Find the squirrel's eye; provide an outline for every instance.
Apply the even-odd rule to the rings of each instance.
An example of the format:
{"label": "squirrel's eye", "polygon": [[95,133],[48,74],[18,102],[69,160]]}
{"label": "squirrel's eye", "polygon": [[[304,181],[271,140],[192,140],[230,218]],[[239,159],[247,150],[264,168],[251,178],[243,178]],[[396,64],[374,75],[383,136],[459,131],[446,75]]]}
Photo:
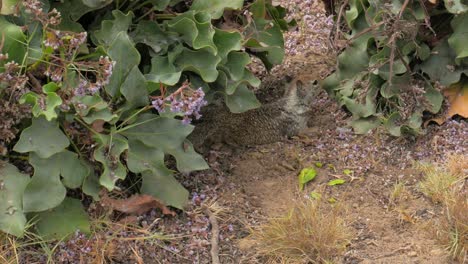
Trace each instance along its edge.
{"label": "squirrel's eye", "polygon": [[317,85],[318,83],[317,79],[316,81],[315,79],[312,83],[312,85]]}

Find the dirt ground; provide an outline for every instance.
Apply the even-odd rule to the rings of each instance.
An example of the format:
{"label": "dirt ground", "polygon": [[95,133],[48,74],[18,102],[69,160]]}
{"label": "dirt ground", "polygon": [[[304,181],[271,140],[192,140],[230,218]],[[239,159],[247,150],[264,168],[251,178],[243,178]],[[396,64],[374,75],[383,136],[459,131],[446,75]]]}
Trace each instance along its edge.
{"label": "dirt ground", "polygon": [[[432,239],[431,233],[426,230],[431,219],[439,217],[444,209],[433,204],[418,191],[417,184],[421,179],[421,173],[412,168],[415,161],[433,162],[442,160],[451,153],[467,153],[468,147],[467,135],[468,129],[466,121],[452,121],[441,127],[431,126],[426,130],[427,134],[414,140],[407,140],[392,138],[379,131],[368,135],[355,135],[346,126],[347,115],[324,95],[318,101],[310,123],[310,128],[298,137],[288,141],[251,148],[235,154],[219,151],[212,151],[211,155],[217,155],[210,162],[215,169],[220,159],[225,163],[226,171],[214,172],[222,183],[217,193],[219,202],[226,208],[228,222],[234,226],[237,241],[225,249],[224,257],[222,263],[256,263],[255,258],[248,258],[255,253],[249,251],[249,245],[242,245],[242,239],[248,232],[246,225],[253,227],[263,221],[268,216],[273,217],[286,214],[288,210],[287,205],[298,193],[297,176],[302,168],[314,166],[317,162],[333,165],[320,168],[317,178],[303,191],[304,195],[315,189],[325,186],[325,194],[345,206],[348,224],[352,228],[354,237],[341,259],[341,263],[451,263],[440,246]],[[388,201],[394,185],[402,181],[409,191],[408,197],[397,206]],[[338,186],[326,186],[326,182],[336,178],[346,179],[346,184]],[[346,169],[352,170],[354,174],[347,176],[341,172]],[[203,179],[208,172],[202,172],[196,179]]]}
{"label": "dirt ground", "polygon": [[[453,263],[428,230],[432,220],[442,216],[444,208],[429,201],[419,190],[417,185],[423,175],[413,167],[415,162],[441,162],[450,154],[468,154],[468,123],[463,120],[452,120],[441,126],[430,124],[419,137],[406,139],[390,137],[382,130],[376,130],[366,135],[355,135],[347,125],[350,116],[322,91],[314,102],[308,129],[296,137],[282,142],[242,149],[232,149],[225,146],[216,146],[205,156],[212,169],[179,176],[179,180],[191,192],[191,201],[187,210],[174,217],[161,215],[157,210],[138,217],[135,228],[121,227],[106,228],[90,238],[78,233],[72,240],[57,244],[50,256],[30,252],[21,258],[23,263],[47,263],[47,259],[54,263],[212,263],[210,252],[213,225],[203,208],[209,203],[218,213],[220,263],[266,263],[256,253],[255,247],[246,240],[251,231],[266,221],[267,217],[277,217],[288,213],[290,203],[299,197],[305,198],[311,191],[318,190],[344,208],[347,226],[351,229],[352,238],[343,255],[338,256],[337,263],[432,263],[436,264]],[[322,46],[308,43],[307,37],[292,31],[286,39],[287,57],[284,65],[273,72],[273,76],[280,76],[306,68],[318,78],[330,72],[330,60],[326,58],[327,49]],[[298,174],[303,168],[314,167],[318,163],[322,164],[317,176],[302,192],[298,192]],[[409,192],[400,203],[393,203],[389,198],[396,183],[403,183]],[[315,9],[302,9],[298,6],[291,11],[298,17],[312,15],[308,22],[316,23],[314,16],[324,18],[323,11]],[[343,185],[327,186],[327,181],[339,178],[346,180]],[[308,37],[321,36],[321,44],[329,37],[325,31],[312,34]],[[306,51],[306,55],[298,55],[292,46]],[[294,1],[284,1],[293,6]],[[353,171],[346,175],[343,170]]]}

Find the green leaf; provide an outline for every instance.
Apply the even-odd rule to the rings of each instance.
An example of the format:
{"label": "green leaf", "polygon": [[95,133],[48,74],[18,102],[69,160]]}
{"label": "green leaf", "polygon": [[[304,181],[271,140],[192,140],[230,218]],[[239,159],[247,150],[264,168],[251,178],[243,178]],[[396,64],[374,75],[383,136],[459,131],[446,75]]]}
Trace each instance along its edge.
{"label": "green leaf", "polygon": [[462,14],[467,12],[468,10],[468,5],[466,2],[466,0],[444,0],[444,3],[446,8],[450,13],[457,14]]}
{"label": "green leaf", "polygon": [[[457,66],[455,63],[456,54],[450,47],[446,39],[439,43],[433,50],[431,53],[431,56],[420,65],[421,70],[427,74],[428,74],[432,81],[439,81],[442,85],[447,86],[451,84],[456,83],[461,79],[461,75],[464,71],[467,72],[468,70]],[[444,65],[444,67],[440,67],[440,65]]]}
{"label": "green leaf", "polygon": [[227,61],[224,65],[226,68],[230,78],[234,81],[238,81],[242,79],[244,76],[245,71],[245,67],[251,62],[250,56],[247,53],[243,52],[230,52],[227,57]]}
{"label": "green leaf", "polygon": [[341,179],[334,179],[336,180],[332,180],[327,183],[328,187],[329,186],[341,185],[345,183],[345,180]]}
{"label": "green leaf", "polygon": [[222,58],[223,59],[225,59],[228,54],[232,51],[236,51],[241,50],[242,46],[242,36],[239,32],[235,31],[229,31],[221,30],[217,28],[215,28],[215,33],[213,37],[213,40],[218,50],[218,56]]}
{"label": "green leaf", "polygon": [[102,21],[101,25],[101,29],[94,32],[93,37],[94,35],[95,44],[97,45],[101,44],[107,47],[112,45],[115,41],[119,35],[126,35],[129,28],[132,23],[132,20],[134,16],[132,12],[130,12],[126,15],[119,10],[113,10],[112,14],[114,18],[113,20],[106,20]]}
{"label": "green leaf", "polygon": [[253,109],[257,108],[261,106],[260,102],[257,99],[253,91],[251,91],[246,85],[242,84],[237,87],[236,92],[231,95],[225,94],[225,100],[226,104],[232,113],[241,113]]}
{"label": "green leaf", "polygon": [[9,15],[14,14],[16,6],[19,0],[2,0],[0,3],[0,15]]}
{"label": "green leaf", "polygon": [[25,212],[38,212],[47,210],[56,207],[62,202],[66,195],[66,190],[60,179],[61,165],[62,167],[61,158],[62,153],[59,153],[47,158],[42,158],[34,153],[30,153],[29,160],[30,164],[34,167],[34,174],[31,180],[27,186],[23,198],[23,207]]}
{"label": "green leaf", "polygon": [[[4,54],[8,54],[9,58],[8,61],[14,61],[20,64],[22,64],[24,57],[26,53],[26,45],[23,43],[26,43],[26,37],[20,27],[11,23],[6,20],[4,16],[0,15],[0,21],[1,35],[5,35],[4,36],[4,40],[3,47],[1,51]],[[3,66],[6,61],[0,61],[0,72],[3,72]],[[0,41],[1,37],[0,35]]]}
{"label": "green leaf", "polygon": [[134,108],[135,107],[144,106],[148,105],[148,94],[146,80],[142,73],[140,71],[136,65],[130,72],[120,89],[122,94],[126,99],[129,104]]}
{"label": "green leaf", "polygon": [[6,233],[19,237],[23,236],[26,223],[26,218],[23,212],[23,194],[26,187],[30,180],[28,175],[20,173],[16,167],[8,163],[0,162],[0,230]]}
{"label": "green leaf", "polygon": [[147,45],[152,48],[155,53],[165,54],[167,51],[169,46],[176,42],[177,38],[178,40],[177,34],[169,31],[163,31],[158,23],[153,21],[143,20],[138,23],[136,30],[131,33],[132,38],[135,43],[142,43]]}
{"label": "green leaf", "polygon": [[52,121],[53,119],[57,118],[57,114],[56,109],[58,107],[62,104],[62,100],[59,95],[54,92],[59,89],[58,85],[52,82],[43,86],[43,91],[46,96],[44,97],[33,92],[29,92],[25,94],[20,98],[19,102],[22,104],[27,103],[33,105],[32,110],[33,115],[36,117],[43,115],[48,121]]}
{"label": "green leaf", "polygon": [[94,201],[99,201],[100,199],[99,193],[101,189],[100,182],[99,184],[99,179],[95,173],[94,172],[92,168],[90,168],[88,174],[85,178],[82,187],[83,193],[84,193],[92,197]]}
{"label": "green leaf", "polygon": [[245,46],[256,56],[261,59],[267,69],[269,70],[275,65],[279,64],[283,61],[284,55],[284,42],[283,35],[279,26],[279,25],[268,20],[261,18],[256,18],[250,25],[246,30],[244,34],[246,36],[252,36],[246,41]]}
{"label": "green leaf", "polygon": [[80,200],[66,197],[59,206],[48,211],[36,214],[37,219],[36,228],[39,235],[44,239],[63,239],[73,234],[78,230],[84,233],[90,234],[90,225],[88,216],[81,203]]}
{"label": "green leaf", "polygon": [[61,165],[60,173],[63,178],[62,182],[66,187],[74,189],[79,187],[82,185],[85,178],[90,172],[91,169],[81,160],[79,159],[77,154],[73,152],[69,151],[65,151],[60,153]]}
{"label": "green leaf", "polygon": [[146,74],[145,76],[149,82],[152,82],[157,84],[162,83],[168,85],[175,85],[179,80],[181,76],[182,71],[176,69],[173,63],[169,61],[169,57],[161,56],[154,56],[151,61],[151,69],[150,73]]}
{"label": "green leaf", "polygon": [[82,0],[83,3],[87,6],[91,8],[101,8],[113,2],[113,0]]}
{"label": "green leaf", "polygon": [[401,116],[399,113],[400,112],[396,112],[392,114],[391,114],[388,118],[384,123],[385,128],[387,129],[390,134],[397,137],[401,136],[401,126],[396,124],[399,120],[400,122]]}
{"label": "green leaf", "polygon": [[119,32],[115,38],[108,49],[108,53],[110,58],[116,63],[113,69],[113,73],[110,79],[109,83],[105,88],[110,95],[115,96],[119,93],[121,87],[134,67],[138,66],[140,62],[140,54],[130,39],[126,32]]}
{"label": "green leaf", "polygon": [[39,157],[43,158],[47,158],[59,152],[68,147],[70,143],[68,139],[58,127],[57,123],[48,121],[43,118],[33,118],[31,126],[23,130],[21,134],[20,138],[16,145],[14,146],[13,150],[21,153],[32,152],[36,153]]}
{"label": "green leaf", "polygon": [[302,191],[304,188],[305,184],[309,182],[315,178],[317,174],[317,171],[313,168],[306,168],[302,169],[299,175],[299,189]]}
{"label": "green leaf", "polygon": [[185,42],[196,50],[204,49],[216,56],[218,51],[213,39],[215,32],[214,28],[211,23],[211,16],[206,13],[187,12],[178,16],[167,22],[167,25],[169,29],[180,34],[180,36]]}
{"label": "green leaf", "polygon": [[311,198],[315,200],[320,200],[322,196],[320,193],[314,191],[309,194],[310,198]]}
{"label": "green leaf", "polygon": [[353,171],[349,169],[345,169],[344,171],[343,169],[343,173],[348,176],[352,175],[353,173]]}
{"label": "green leaf", "polygon": [[57,9],[61,13],[62,21],[59,25],[57,29],[77,32],[81,32],[85,31],[82,25],[77,22],[82,16],[91,11],[100,8],[98,7],[90,7],[86,5],[80,0],[69,0],[65,1],[52,1],[52,7]]}
{"label": "green leaf", "polygon": [[151,195],[161,200],[167,205],[183,210],[187,203],[189,194],[187,190],[171,175],[163,175],[155,173],[148,171],[142,173],[143,184],[140,192]]}
{"label": "green leaf", "polygon": [[375,128],[381,124],[378,118],[374,116],[366,118],[361,118],[351,121],[350,124],[353,128],[356,133],[359,134],[364,134]]}
{"label": "green leaf", "polygon": [[130,125],[130,129],[125,129],[121,134],[132,140],[137,140],[143,143],[147,146],[162,150],[164,153],[169,154],[175,157],[178,169],[182,171],[189,171],[206,169],[207,165],[201,157],[193,151],[191,144],[185,141],[186,137],[193,131],[193,126],[189,125],[185,125],[179,120],[165,117],[161,117],[151,114],[143,114],[136,120],[135,124]]}
{"label": "green leaf", "polygon": [[229,1],[221,0],[194,0],[192,5],[191,6],[191,10],[206,12],[210,14],[213,19],[220,19],[223,14],[225,9],[231,9],[240,10],[243,6],[243,0],[233,0]]}
{"label": "green leaf", "polygon": [[217,67],[222,58],[216,56],[205,50],[194,51],[184,48],[181,54],[176,58],[174,63],[180,70],[185,71],[190,71],[199,74],[205,82],[214,82],[218,76],[218,72]]}
{"label": "green leaf", "polygon": [[167,7],[170,4],[171,0],[150,0],[151,4],[152,4],[154,9],[160,11],[164,11]]}
{"label": "green leaf", "polygon": [[115,182],[119,179],[125,179],[127,174],[126,167],[120,162],[120,157],[124,151],[128,149],[128,144],[127,140],[123,137],[117,134],[111,136],[107,135],[100,135],[95,138],[98,145],[98,149],[97,147],[93,154],[94,159],[102,164],[104,169],[99,179],[100,184],[106,188],[111,191],[115,188]]}
{"label": "green leaf", "polygon": [[173,172],[166,167],[164,161],[164,152],[160,149],[146,146],[141,142],[137,140],[133,140],[129,142],[129,147],[127,163],[130,170],[135,173],[142,173],[143,179],[141,192],[145,193],[153,196],[164,202],[167,205],[182,209],[187,202],[188,196],[188,192],[173,176]]}
{"label": "green leaf", "polygon": [[456,54],[456,59],[459,60],[468,57],[468,48],[465,43],[468,43],[468,34],[467,30],[468,26],[468,13],[464,13],[454,17],[451,22],[451,25],[454,31],[449,38],[448,41],[449,44]]}
{"label": "green leaf", "polygon": [[431,84],[427,83],[426,82],[425,88],[425,92],[424,96],[431,106],[427,110],[434,114],[439,112],[441,108],[444,98],[440,91],[434,88]]}
{"label": "green leaf", "polygon": [[188,142],[189,141],[184,141],[184,143],[179,145],[176,147],[167,150],[167,153],[177,158],[177,169],[181,172],[186,172],[202,170],[210,168],[201,155],[198,154],[194,149],[192,143]]}

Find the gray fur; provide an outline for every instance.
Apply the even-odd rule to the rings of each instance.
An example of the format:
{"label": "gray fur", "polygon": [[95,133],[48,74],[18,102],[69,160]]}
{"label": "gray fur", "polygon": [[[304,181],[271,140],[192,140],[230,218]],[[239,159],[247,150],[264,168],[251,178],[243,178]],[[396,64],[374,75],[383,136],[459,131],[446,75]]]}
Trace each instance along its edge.
{"label": "gray fur", "polygon": [[238,114],[231,113],[224,104],[217,106],[209,106],[205,112],[201,123],[197,124],[193,133],[189,136],[189,140],[193,143],[196,149],[201,150],[203,146],[208,146],[214,143],[226,143],[232,145],[249,146],[265,144],[276,142],[298,134],[299,131],[307,127],[308,115],[311,108],[312,100],[317,89],[309,85],[307,86],[303,85],[301,81],[294,80],[285,87],[278,88],[286,88],[283,97],[269,103],[263,105],[259,108]]}

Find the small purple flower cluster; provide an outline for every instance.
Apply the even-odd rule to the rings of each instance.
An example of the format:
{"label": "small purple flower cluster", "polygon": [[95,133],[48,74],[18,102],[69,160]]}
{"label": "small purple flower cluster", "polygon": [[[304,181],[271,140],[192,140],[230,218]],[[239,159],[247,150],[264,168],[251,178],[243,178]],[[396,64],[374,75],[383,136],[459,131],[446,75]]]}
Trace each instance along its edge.
{"label": "small purple flower cluster", "polygon": [[59,25],[61,22],[61,16],[60,12],[56,9],[55,8],[50,11],[51,12],[45,13],[42,7],[42,3],[38,0],[27,0],[23,2],[23,3],[26,13],[32,14],[34,17],[34,19],[42,23],[44,27],[45,28],[46,28],[50,25],[55,26]]}
{"label": "small purple flower cluster", "polygon": [[7,87],[11,87],[17,90],[22,90],[25,86],[27,83],[28,79],[25,75],[20,73],[21,71],[21,66],[17,63],[13,61],[11,61],[4,64],[4,72],[0,73],[0,84]]}
{"label": "small purple flower cluster", "polygon": [[55,30],[51,29],[47,31],[46,38],[43,43],[46,47],[50,47],[54,50],[58,50],[60,47],[67,48],[69,54],[74,54],[78,50],[80,46],[86,42],[87,38],[87,32],[83,32],[79,33],[63,31]]}
{"label": "small purple flower cluster", "polygon": [[166,111],[166,107],[169,107],[171,112],[175,113],[179,113],[183,115],[182,124],[190,124],[192,120],[191,116],[198,120],[201,116],[200,111],[202,107],[207,105],[207,101],[205,99],[205,94],[201,87],[196,90],[193,90],[188,87],[188,85],[184,85],[175,92],[164,99],[164,97],[158,97],[154,100],[152,102],[153,107],[160,113],[164,113]]}

